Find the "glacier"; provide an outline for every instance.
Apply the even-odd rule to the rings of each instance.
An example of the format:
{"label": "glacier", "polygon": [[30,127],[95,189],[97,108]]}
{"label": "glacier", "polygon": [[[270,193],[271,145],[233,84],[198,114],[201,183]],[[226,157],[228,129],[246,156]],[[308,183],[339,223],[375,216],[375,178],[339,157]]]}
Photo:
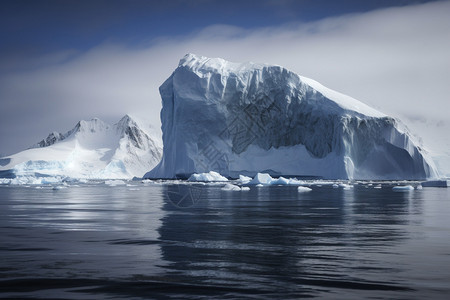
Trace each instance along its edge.
{"label": "glacier", "polygon": [[160,161],[162,154],[162,141],[159,132],[144,122],[138,121],[129,115],[125,115],[120,121],[112,126],[96,118],[89,121],[79,121],[74,128],[64,134],[53,132],[46,138],[32,146],[31,148],[1,159],[0,170],[0,177],[24,177],[22,178],[53,176],[94,179],[130,179],[134,177],[142,177],[148,170],[152,168]]}
{"label": "glacier", "polygon": [[220,58],[209,58],[187,53],[172,74],[160,87],[162,102],[161,117],[164,149],[161,162],[147,173],[143,178],[187,178],[192,174],[214,171],[231,178],[238,178],[240,174],[252,177],[261,172],[276,176],[312,176],[325,179],[424,179],[438,176],[435,166],[428,155],[400,121],[384,114],[355,99],[327,88],[312,79],[300,76],[280,66],[254,63],[232,63]]}

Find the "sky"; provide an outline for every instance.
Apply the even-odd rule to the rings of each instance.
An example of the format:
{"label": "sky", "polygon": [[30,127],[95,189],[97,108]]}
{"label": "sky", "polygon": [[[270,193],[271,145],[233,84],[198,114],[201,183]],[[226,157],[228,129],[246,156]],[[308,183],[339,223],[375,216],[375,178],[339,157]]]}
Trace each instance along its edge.
{"label": "sky", "polygon": [[197,0],[148,1],[136,0],[125,1],[107,0],[77,1],[2,0],[0,11],[0,156],[8,155],[25,149],[44,138],[52,131],[67,132],[80,120],[96,117],[113,124],[127,113],[148,121],[156,127],[160,126],[159,114],[161,103],[158,88],[177,66],[179,60],[187,53],[223,58],[236,62],[249,61],[281,65],[303,76],[312,78],[328,87],[353,97],[385,113],[401,119],[422,141],[425,149],[435,156],[442,158],[450,169],[450,102],[450,1],[379,0],[375,1],[345,0],[291,0],[231,1]]}

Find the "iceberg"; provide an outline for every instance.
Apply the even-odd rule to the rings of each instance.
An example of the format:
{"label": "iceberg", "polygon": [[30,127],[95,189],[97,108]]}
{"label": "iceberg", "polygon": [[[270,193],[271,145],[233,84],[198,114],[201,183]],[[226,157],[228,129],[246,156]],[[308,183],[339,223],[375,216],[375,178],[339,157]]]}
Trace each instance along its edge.
{"label": "iceberg", "polygon": [[[74,178],[105,179],[130,179],[134,177],[142,177],[149,169],[154,167],[160,160],[162,155],[162,142],[158,132],[145,124],[140,123],[127,114],[116,124],[112,126],[96,118],[89,121],[79,121],[74,128],[64,134],[53,132],[46,138],[32,146],[31,148],[1,159],[4,163],[0,164],[0,175],[5,174],[9,177],[24,177],[23,182],[28,182],[29,177],[67,176]],[[23,181],[17,179],[18,183]]]}
{"label": "iceberg", "polygon": [[262,171],[273,176],[310,176],[329,179],[423,179],[436,177],[437,173],[432,161],[401,122],[378,111],[357,100],[329,89],[311,79],[300,76],[280,66],[252,63],[234,63],[218,58],[210,58],[189,54],[180,60],[178,67],[160,87],[162,102],[161,116],[164,148],[161,162],[144,176],[144,178],[176,178],[178,174],[206,173],[213,170],[227,177],[237,178],[240,173],[251,177]]}

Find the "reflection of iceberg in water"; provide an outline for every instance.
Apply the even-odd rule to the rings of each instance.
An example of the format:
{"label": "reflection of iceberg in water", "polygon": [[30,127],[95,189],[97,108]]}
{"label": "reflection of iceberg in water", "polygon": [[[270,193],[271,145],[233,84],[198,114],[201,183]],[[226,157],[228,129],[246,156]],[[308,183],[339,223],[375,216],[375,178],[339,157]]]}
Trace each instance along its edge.
{"label": "reflection of iceberg in water", "polygon": [[[372,266],[378,264],[377,252],[387,251],[409,237],[400,225],[405,224],[405,217],[408,213],[410,202],[406,195],[394,195],[389,191],[382,195],[376,190],[368,191],[357,188],[347,191],[330,187],[316,189],[306,194],[299,194],[295,187],[269,187],[262,189],[252,189],[247,194],[220,192],[220,187],[206,186],[202,204],[190,209],[178,209],[171,204],[172,200],[167,198],[163,210],[168,211],[161,220],[160,234],[162,257],[168,264],[168,268],[174,275],[196,283],[246,289],[250,286],[256,293],[268,292],[282,287],[296,289],[295,295],[306,294],[333,286],[348,287],[350,283],[354,289],[402,289],[393,282],[385,282],[384,272],[396,273],[395,265],[382,263],[376,272]],[[368,271],[362,278],[355,274],[360,274],[366,267]],[[167,187],[168,192],[175,187]]]}
{"label": "reflection of iceberg in water", "polygon": [[359,227],[361,233],[357,231],[352,233],[353,238],[357,239],[363,232],[365,236],[364,244],[387,246],[397,244],[399,244],[409,238],[408,233],[401,228],[409,225],[411,214],[422,214],[422,199],[420,193],[401,193],[393,192],[391,187],[387,187],[383,189],[375,189],[369,194],[366,189],[355,189],[351,198],[346,197],[347,201],[352,198],[352,204],[349,208],[348,215],[349,223]]}

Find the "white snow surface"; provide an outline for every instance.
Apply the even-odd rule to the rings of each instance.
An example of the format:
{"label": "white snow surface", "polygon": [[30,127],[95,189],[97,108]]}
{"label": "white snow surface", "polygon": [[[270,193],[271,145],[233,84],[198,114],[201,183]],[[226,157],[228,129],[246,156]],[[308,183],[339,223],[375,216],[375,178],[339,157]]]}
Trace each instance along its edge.
{"label": "white snow surface", "polygon": [[162,153],[162,142],[156,130],[143,129],[135,122],[131,116],[126,115],[116,124],[111,126],[96,118],[89,121],[79,121],[74,128],[65,134],[51,133],[48,138],[37,144],[32,148],[1,159],[0,171],[8,171],[19,177],[40,176],[65,176],[75,178],[104,179],[130,179],[134,177],[142,177],[148,169],[152,168],[160,161]]}
{"label": "white snow surface", "polygon": [[434,164],[401,122],[374,109],[357,100],[326,88],[315,81],[298,75],[279,66],[250,63],[231,63],[219,58],[209,58],[188,54],[181,60],[177,69],[160,87],[163,107],[161,113],[164,148],[163,157],[160,163],[143,177],[148,178],[175,178],[179,174],[206,173],[213,170],[225,176],[236,178],[240,174],[251,176],[263,172],[276,176],[315,176],[328,179],[422,179],[438,177]]}

